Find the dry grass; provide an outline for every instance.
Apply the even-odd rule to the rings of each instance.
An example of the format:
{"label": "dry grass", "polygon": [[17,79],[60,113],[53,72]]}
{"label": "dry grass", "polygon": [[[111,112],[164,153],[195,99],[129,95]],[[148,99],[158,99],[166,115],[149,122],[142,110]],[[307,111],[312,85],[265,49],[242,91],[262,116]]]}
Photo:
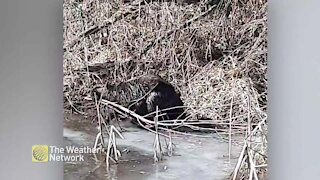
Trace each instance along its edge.
{"label": "dry grass", "polygon": [[[106,87],[106,95],[108,100],[126,107],[129,103],[142,96],[146,91],[137,84],[136,78],[149,73],[158,74],[175,86],[180,93],[190,115],[188,121],[192,126],[192,121],[201,117],[213,119],[205,123],[219,124],[222,128],[220,135],[231,143],[238,142],[233,137],[238,134],[245,135],[245,141],[244,148],[234,173],[238,179],[245,178],[256,179],[260,173],[266,171],[267,157],[266,151],[267,147],[267,125],[266,121],[267,81],[266,75],[267,67],[266,55],[267,51],[267,21],[266,16],[267,4],[266,0],[222,0],[215,6],[208,6],[205,1],[193,4],[189,4],[181,2],[163,2],[157,1],[146,3],[142,1],[132,1],[128,2],[108,0],[64,0],[64,50],[64,84],[65,108],[89,116],[96,115],[100,110],[97,121],[101,122],[101,118],[107,118],[109,111],[108,103],[100,104],[98,111],[96,102],[89,98],[95,86]],[[102,69],[94,69],[92,73],[92,67],[97,67],[97,62]]]}

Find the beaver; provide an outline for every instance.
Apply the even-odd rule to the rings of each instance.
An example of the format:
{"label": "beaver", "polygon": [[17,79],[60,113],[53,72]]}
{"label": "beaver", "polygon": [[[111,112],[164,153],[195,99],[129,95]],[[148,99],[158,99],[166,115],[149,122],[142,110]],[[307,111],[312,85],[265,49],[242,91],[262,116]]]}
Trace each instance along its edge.
{"label": "beaver", "polygon": [[[137,83],[139,83],[145,89],[149,90],[144,96],[133,103],[129,103],[127,108],[139,115],[144,117],[149,120],[154,121],[156,114],[157,106],[158,108],[158,121],[160,122],[164,120],[173,120],[172,123],[176,120],[182,121],[187,119],[188,115],[185,111],[184,104],[181,98],[180,93],[176,90],[174,86],[162,78],[158,75],[149,74],[139,78]],[[210,124],[210,118],[199,117],[198,120],[207,120],[208,124],[202,124],[194,125],[201,129],[193,129],[189,127],[185,127],[178,124],[176,125],[171,125],[165,128],[171,128],[180,131],[189,132],[198,131],[205,132],[200,128],[216,128],[216,126]],[[133,118],[129,118],[133,124],[140,126],[144,126],[148,124]],[[94,91],[98,96],[98,97],[103,98],[102,93],[101,95],[102,88],[95,88]],[[110,119],[113,118],[111,113]],[[149,127],[149,128],[153,129],[153,126]],[[128,117],[124,117],[125,119]]]}
{"label": "beaver", "polygon": [[[184,104],[180,96],[181,96],[179,92],[175,90],[174,86],[157,75],[145,75],[139,80],[142,85],[147,87],[150,90],[148,94],[143,97],[140,101],[133,106],[128,108],[134,111],[138,114],[150,120],[154,120],[156,108],[157,107],[160,112],[157,114],[161,114],[158,119],[159,121],[168,120],[180,120],[178,121],[187,120],[188,115],[185,110]],[[172,125],[165,128],[170,128],[178,131],[187,132],[212,132],[212,129],[221,129],[221,125],[215,125],[211,123],[212,118],[202,117],[198,117],[197,120],[193,120],[193,122],[199,122],[199,120],[208,121],[204,124],[194,124],[194,127],[184,126],[178,125],[174,126]],[[135,119],[133,123],[140,125],[141,122],[138,124]],[[146,123],[141,123],[144,125]]]}
{"label": "beaver", "polygon": [[157,75],[145,75],[138,80],[143,86],[150,90],[139,102],[129,108],[134,111],[138,114],[142,116],[146,116],[147,119],[153,120],[156,114],[155,111],[158,106],[159,114],[162,114],[160,120],[169,120],[182,119],[185,117],[183,105],[184,105],[180,97],[180,93],[178,93],[172,85]]}

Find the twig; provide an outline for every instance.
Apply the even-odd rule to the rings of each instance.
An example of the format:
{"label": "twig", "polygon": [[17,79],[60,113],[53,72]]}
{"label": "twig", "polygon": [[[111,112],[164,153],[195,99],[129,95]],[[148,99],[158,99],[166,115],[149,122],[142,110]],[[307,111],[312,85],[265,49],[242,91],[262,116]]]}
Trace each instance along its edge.
{"label": "twig", "polygon": [[246,142],[245,142],[242,149],[239,157],[237,163],[233,172],[233,176],[232,180],[236,180],[237,176],[238,173],[242,163],[244,161],[244,157],[247,146]]}
{"label": "twig", "polygon": [[157,111],[155,118],[154,117],[155,127],[155,133],[156,131],[155,135],[154,148],[154,161],[156,162],[161,161],[162,157],[162,150],[161,146],[160,137],[158,133],[158,105],[156,108],[156,113]]}
{"label": "twig", "polygon": [[233,110],[232,112],[233,108],[233,98],[234,100],[233,96],[231,100],[230,110],[229,117],[230,117],[229,124],[229,144],[228,149],[229,163],[231,159],[231,153],[232,141],[231,137],[232,139],[232,116]]}

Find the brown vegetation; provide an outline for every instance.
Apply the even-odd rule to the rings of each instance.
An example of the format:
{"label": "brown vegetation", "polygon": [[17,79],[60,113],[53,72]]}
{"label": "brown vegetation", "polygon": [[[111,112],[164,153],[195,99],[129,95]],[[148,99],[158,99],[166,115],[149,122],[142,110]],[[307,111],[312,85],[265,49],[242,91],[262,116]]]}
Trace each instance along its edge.
{"label": "brown vegetation", "polygon": [[[101,87],[105,89],[104,96],[108,101],[127,107],[131,103],[144,95],[148,91],[138,82],[139,78],[147,74],[158,74],[176,88],[180,93],[189,115],[187,122],[198,121],[198,117],[207,117],[211,120],[204,123],[216,124],[222,127],[221,137],[227,139],[230,143],[240,143],[244,141],[243,149],[235,172],[238,178],[245,177],[255,179],[259,173],[265,172],[267,168],[266,140],[267,128],[266,120],[267,82],[266,74],[267,68],[267,38],[266,16],[267,4],[266,0],[232,0],[210,1],[200,0],[199,2],[183,1],[176,2],[172,1],[121,1],[89,0],[65,0],[64,5],[64,86],[65,108],[89,116],[94,116],[108,108],[108,103],[101,104],[100,109],[96,108],[96,102],[92,101],[93,88]],[[246,135],[242,141],[235,141],[232,137],[237,134]]]}

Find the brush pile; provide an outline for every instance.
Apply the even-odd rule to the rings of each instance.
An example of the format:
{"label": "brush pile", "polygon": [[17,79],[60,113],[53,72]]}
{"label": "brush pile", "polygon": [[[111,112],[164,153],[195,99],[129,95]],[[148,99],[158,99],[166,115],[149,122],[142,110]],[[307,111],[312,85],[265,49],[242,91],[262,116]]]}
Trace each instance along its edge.
{"label": "brush pile", "polygon": [[[267,125],[266,121],[267,83],[266,73],[267,69],[267,0],[201,0],[197,1],[185,0],[168,1],[119,0],[64,0],[64,88],[65,108],[91,117],[96,113],[95,102],[88,100],[95,87],[106,87],[105,97],[110,101],[126,106],[131,102],[145,94],[146,90],[137,83],[138,78],[147,74],[158,74],[164,79],[173,85],[180,93],[188,112],[191,116],[190,121],[203,117],[209,118],[210,123],[220,125],[222,137],[227,138],[229,142],[242,143],[244,147],[233,177],[239,179],[254,179],[267,170],[267,156],[266,152],[267,144]],[[241,141],[231,138],[243,134]]]}

